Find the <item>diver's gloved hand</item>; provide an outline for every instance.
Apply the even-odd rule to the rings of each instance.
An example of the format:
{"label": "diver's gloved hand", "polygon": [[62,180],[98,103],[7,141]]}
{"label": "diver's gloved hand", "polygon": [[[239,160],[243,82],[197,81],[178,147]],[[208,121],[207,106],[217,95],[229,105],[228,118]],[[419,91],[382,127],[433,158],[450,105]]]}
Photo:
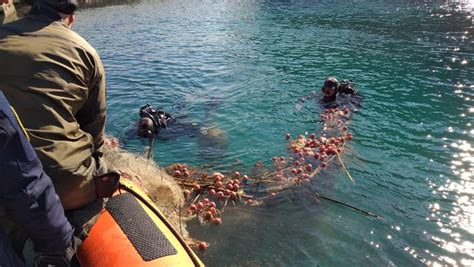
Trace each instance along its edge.
{"label": "diver's gloved hand", "polygon": [[62,252],[49,254],[45,253],[36,253],[33,247],[33,243],[30,238],[26,241],[23,253],[25,260],[25,265],[28,267],[32,266],[35,267],[69,267],[80,266],[76,257],[76,253],[82,243],[82,240],[74,236],[69,246],[66,250]]}

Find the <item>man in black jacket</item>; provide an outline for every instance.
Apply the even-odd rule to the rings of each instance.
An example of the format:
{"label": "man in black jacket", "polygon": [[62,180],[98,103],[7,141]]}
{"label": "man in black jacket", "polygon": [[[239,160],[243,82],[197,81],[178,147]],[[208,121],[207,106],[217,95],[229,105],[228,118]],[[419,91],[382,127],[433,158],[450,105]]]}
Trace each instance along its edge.
{"label": "man in black jacket", "polygon": [[[0,204],[9,219],[18,225],[22,226],[34,246],[36,257],[34,262],[40,266],[68,266],[74,253],[73,229],[64,215],[64,211],[50,178],[44,173],[43,168],[34,150],[28,141],[26,135],[22,130],[3,93],[0,90]],[[14,253],[4,232],[0,228],[0,266],[23,266],[18,256]]]}

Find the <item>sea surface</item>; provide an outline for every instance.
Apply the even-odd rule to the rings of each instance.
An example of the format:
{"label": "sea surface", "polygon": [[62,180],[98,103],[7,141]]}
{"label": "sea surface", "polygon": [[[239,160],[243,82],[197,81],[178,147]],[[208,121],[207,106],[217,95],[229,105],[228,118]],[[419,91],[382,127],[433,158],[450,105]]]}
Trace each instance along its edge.
{"label": "sea surface", "polygon": [[[130,136],[141,106],[148,103],[171,113],[183,124],[154,143],[153,159],[162,166],[179,162],[206,169],[251,174],[257,161],[270,165],[273,156],[287,156],[285,134],[298,135],[322,131],[319,116],[321,108],[316,101],[306,101],[301,109],[295,108],[298,99],[319,89],[327,76],[353,80],[364,98],[361,106],[348,123],[349,131],[355,136],[341,157],[357,183],[351,184],[339,163],[332,164],[310,183],[279,194],[263,205],[254,207],[239,205],[226,207],[221,226],[201,226],[192,221],[188,227],[193,237],[207,241],[211,245],[205,253],[198,253],[207,266],[371,266],[474,265],[474,19],[474,1],[333,0],[329,1],[199,0],[132,1],[79,10],[74,29],[88,40],[101,55],[107,74],[108,123],[106,132],[119,138],[125,148],[133,152],[144,153],[147,143]],[[378,219],[329,201],[315,199],[314,193],[333,198],[384,218]]]}

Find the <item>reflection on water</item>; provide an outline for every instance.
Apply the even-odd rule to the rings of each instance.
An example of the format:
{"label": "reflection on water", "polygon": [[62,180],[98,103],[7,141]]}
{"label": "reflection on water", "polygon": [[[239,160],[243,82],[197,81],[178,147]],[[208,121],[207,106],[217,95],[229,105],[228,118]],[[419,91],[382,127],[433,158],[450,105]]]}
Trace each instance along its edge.
{"label": "reflection on water", "polygon": [[[432,181],[429,187],[433,190],[432,194],[442,197],[429,205],[432,214],[425,219],[436,222],[441,234],[431,236],[431,240],[450,254],[439,256],[439,261],[453,265],[474,266],[474,243],[472,237],[474,237],[474,161],[472,144],[474,133],[471,121],[462,125],[447,126],[446,135],[455,136],[455,140],[443,136],[442,140],[446,142],[453,140],[452,144],[445,144],[444,147],[452,151],[452,159],[450,168],[454,177],[445,176],[441,173],[439,178],[445,178],[445,183],[438,186]],[[472,23],[469,31],[460,30],[446,33],[446,38],[459,44],[444,50],[460,53],[442,59],[448,71],[458,71],[472,64],[472,41]],[[460,109],[459,117],[472,121],[474,109],[472,105],[472,98],[474,94],[472,80],[455,79],[453,86],[454,93],[465,101],[464,108]],[[431,12],[431,16],[438,16],[440,19],[454,15],[459,11],[466,15],[466,19],[472,21],[472,15],[474,11],[474,1],[461,1],[463,5],[456,5],[450,1],[438,12]],[[470,255],[459,258],[454,255]],[[458,46],[471,45],[463,49]],[[430,253],[431,257],[437,257],[437,255]]]}
{"label": "reflection on water", "polygon": [[[436,203],[430,204],[431,214],[431,218],[436,221],[441,233],[448,235],[451,238],[445,238],[442,236],[432,236],[433,241],[447,251],[456,254],[474,255],[474,241],[463,238],[466,236],[474,235],[474,201],[473,197],[474,193],[474,159],[473,155],[474,149],[470,143],[464,140],[460,140],[450,145],[454,151],[451,168],[454,174],[458,179],[451,180],[451,179],[446,180],[446,184],[436,187],[435,185],[431,186],[434,189],[433,194],[440,194],[445,204]],[[465,258],[458,261],[448,256],[442,256],[441,258],[444,262],[455,265],[457,263],[467,266],[474,266],[474,260]]]}
{"label": "reflection on water", "polygon": [[[157,142],[154,160],[163,165],[178,161],[197,166],[217,164],[249,174],[257,161],[270,165],[272,156],[286,155],[284,133],[301,134],[320,130],[316,110],[308,108],[303,115],[293,112],[297,99],[320,87],[325,77],[334,75],[354,80],[364,97],[364,102],[348,127],[355,135],[342,159],[358,183],[351,185],[338,165],[328,168],[313,184],[288,191],[261,207],[228,207],[220,227],[191,225],[191,234],[212,244],[202,259],[210,266],[345,266],[353,264],[357,266],[470,265],[474,265],[474,217],[473,150],[474,88],[473,1],[356,1],[269,1],[259,0],[223,1],[174,0],[170,1],[147,1],[124,5],[82,10],[78,14],[77,30],[91,42],[101,54],[108,74],[108,132],[118,136],[134,121],[139,107],[147,102],[174,112],[201,126],[218,126],[218,143],[208,143],[195,136],[184,135],[172,141]],[[315,191],[384,217],[385,221],[368,218],[343,207],[314,200]],[[127,142],[127,150],[142,151],[144,146],[138,142]],[[217,99],[219,103],[209,112],[208,106]],[[207,143],[219,148],[203,150]],[[175,110],[176,103],[186,103]]]}

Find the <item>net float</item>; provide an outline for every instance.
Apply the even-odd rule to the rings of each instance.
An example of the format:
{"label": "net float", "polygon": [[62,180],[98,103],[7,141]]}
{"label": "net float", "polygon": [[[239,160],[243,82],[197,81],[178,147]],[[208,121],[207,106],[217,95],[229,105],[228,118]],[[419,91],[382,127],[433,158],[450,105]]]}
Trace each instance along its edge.
{"label": "net float", "polygon": [[222,199],[224,197],[224,193],[221,191],[220,190],[217,194],[218,199]]}
{"label": "net float", "polygon": [[204,251],[205,250],[209,247],[209,244],[205,242],[200,242],[198,246],[200,250]]}

